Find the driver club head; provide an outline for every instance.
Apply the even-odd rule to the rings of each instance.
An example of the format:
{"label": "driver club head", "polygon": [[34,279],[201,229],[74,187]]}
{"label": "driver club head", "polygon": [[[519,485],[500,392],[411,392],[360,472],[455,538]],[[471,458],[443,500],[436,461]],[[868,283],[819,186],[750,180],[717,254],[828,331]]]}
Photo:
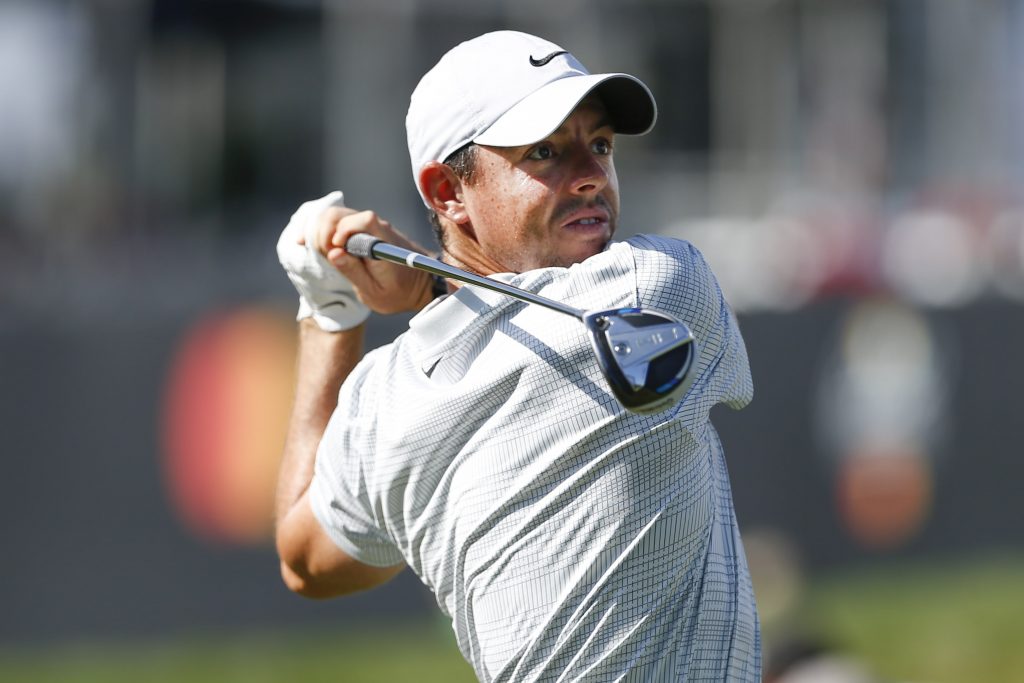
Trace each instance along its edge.
{"label": "driver club head", "polygon": [[693,371],[697,350],[696,339],[685,324],[669,315],[648,309],[624,308],[585,313],[582,319],[588,330],[601,369],[617,399],[630,412],[648,414],[663,411],[676,403],[683,397],[693,381]]}

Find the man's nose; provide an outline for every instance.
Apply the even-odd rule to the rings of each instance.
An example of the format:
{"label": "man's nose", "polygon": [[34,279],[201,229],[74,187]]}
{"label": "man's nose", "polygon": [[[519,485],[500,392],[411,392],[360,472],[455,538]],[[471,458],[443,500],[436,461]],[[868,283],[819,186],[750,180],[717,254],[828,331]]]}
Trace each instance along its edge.
{"label": "man's nose", "polygon": [[572,171],[571,183],[572,191],[576,194],[594,194],[604,189],[608,182],[609,172],[605,164],[606,157],[596,155],[588,149],[575,151],[572,158]]}

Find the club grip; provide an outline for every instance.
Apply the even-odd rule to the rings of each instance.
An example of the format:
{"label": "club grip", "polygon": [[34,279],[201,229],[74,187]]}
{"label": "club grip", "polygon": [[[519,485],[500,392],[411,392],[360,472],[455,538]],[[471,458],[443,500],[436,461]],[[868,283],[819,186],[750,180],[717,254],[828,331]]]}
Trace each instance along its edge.
{"label": "club grip", "polygon": [[373,247],[378,243],[383,241],[367,233],[355,233],[346,241],[345,249],[349,254],[364,258],[377,258],[373,253]]}

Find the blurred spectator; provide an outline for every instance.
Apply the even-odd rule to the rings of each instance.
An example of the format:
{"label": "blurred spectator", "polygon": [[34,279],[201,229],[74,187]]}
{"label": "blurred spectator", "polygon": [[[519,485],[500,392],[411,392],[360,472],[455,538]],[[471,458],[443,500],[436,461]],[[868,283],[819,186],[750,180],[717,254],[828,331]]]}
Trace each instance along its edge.
{"label": "blurred spectator", "polygon": [[879,683],[879,679],[871,675],[862,663],[842,653],[832,646],[820,640],[812,638],[794,638],[768,653],[763,681],[767,683]]}

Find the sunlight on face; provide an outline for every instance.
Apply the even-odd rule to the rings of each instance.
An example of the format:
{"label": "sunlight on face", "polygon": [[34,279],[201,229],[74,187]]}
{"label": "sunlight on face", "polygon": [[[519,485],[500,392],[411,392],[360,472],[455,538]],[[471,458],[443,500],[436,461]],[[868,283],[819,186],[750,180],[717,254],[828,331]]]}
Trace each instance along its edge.
{"label": "sunlight on face", "polygon": [[472,182],[463,185],[463,197],[479,253],[455,256],[468,263],[478,263],[489,272],[517,272],[549,266],[570,266],[602,251],[614,233],[619,209],[618,185],[613,162],[614,132],[603,104],[594,96],[583,101],[553,134],[534,144],[507,148],[479,146]]}

